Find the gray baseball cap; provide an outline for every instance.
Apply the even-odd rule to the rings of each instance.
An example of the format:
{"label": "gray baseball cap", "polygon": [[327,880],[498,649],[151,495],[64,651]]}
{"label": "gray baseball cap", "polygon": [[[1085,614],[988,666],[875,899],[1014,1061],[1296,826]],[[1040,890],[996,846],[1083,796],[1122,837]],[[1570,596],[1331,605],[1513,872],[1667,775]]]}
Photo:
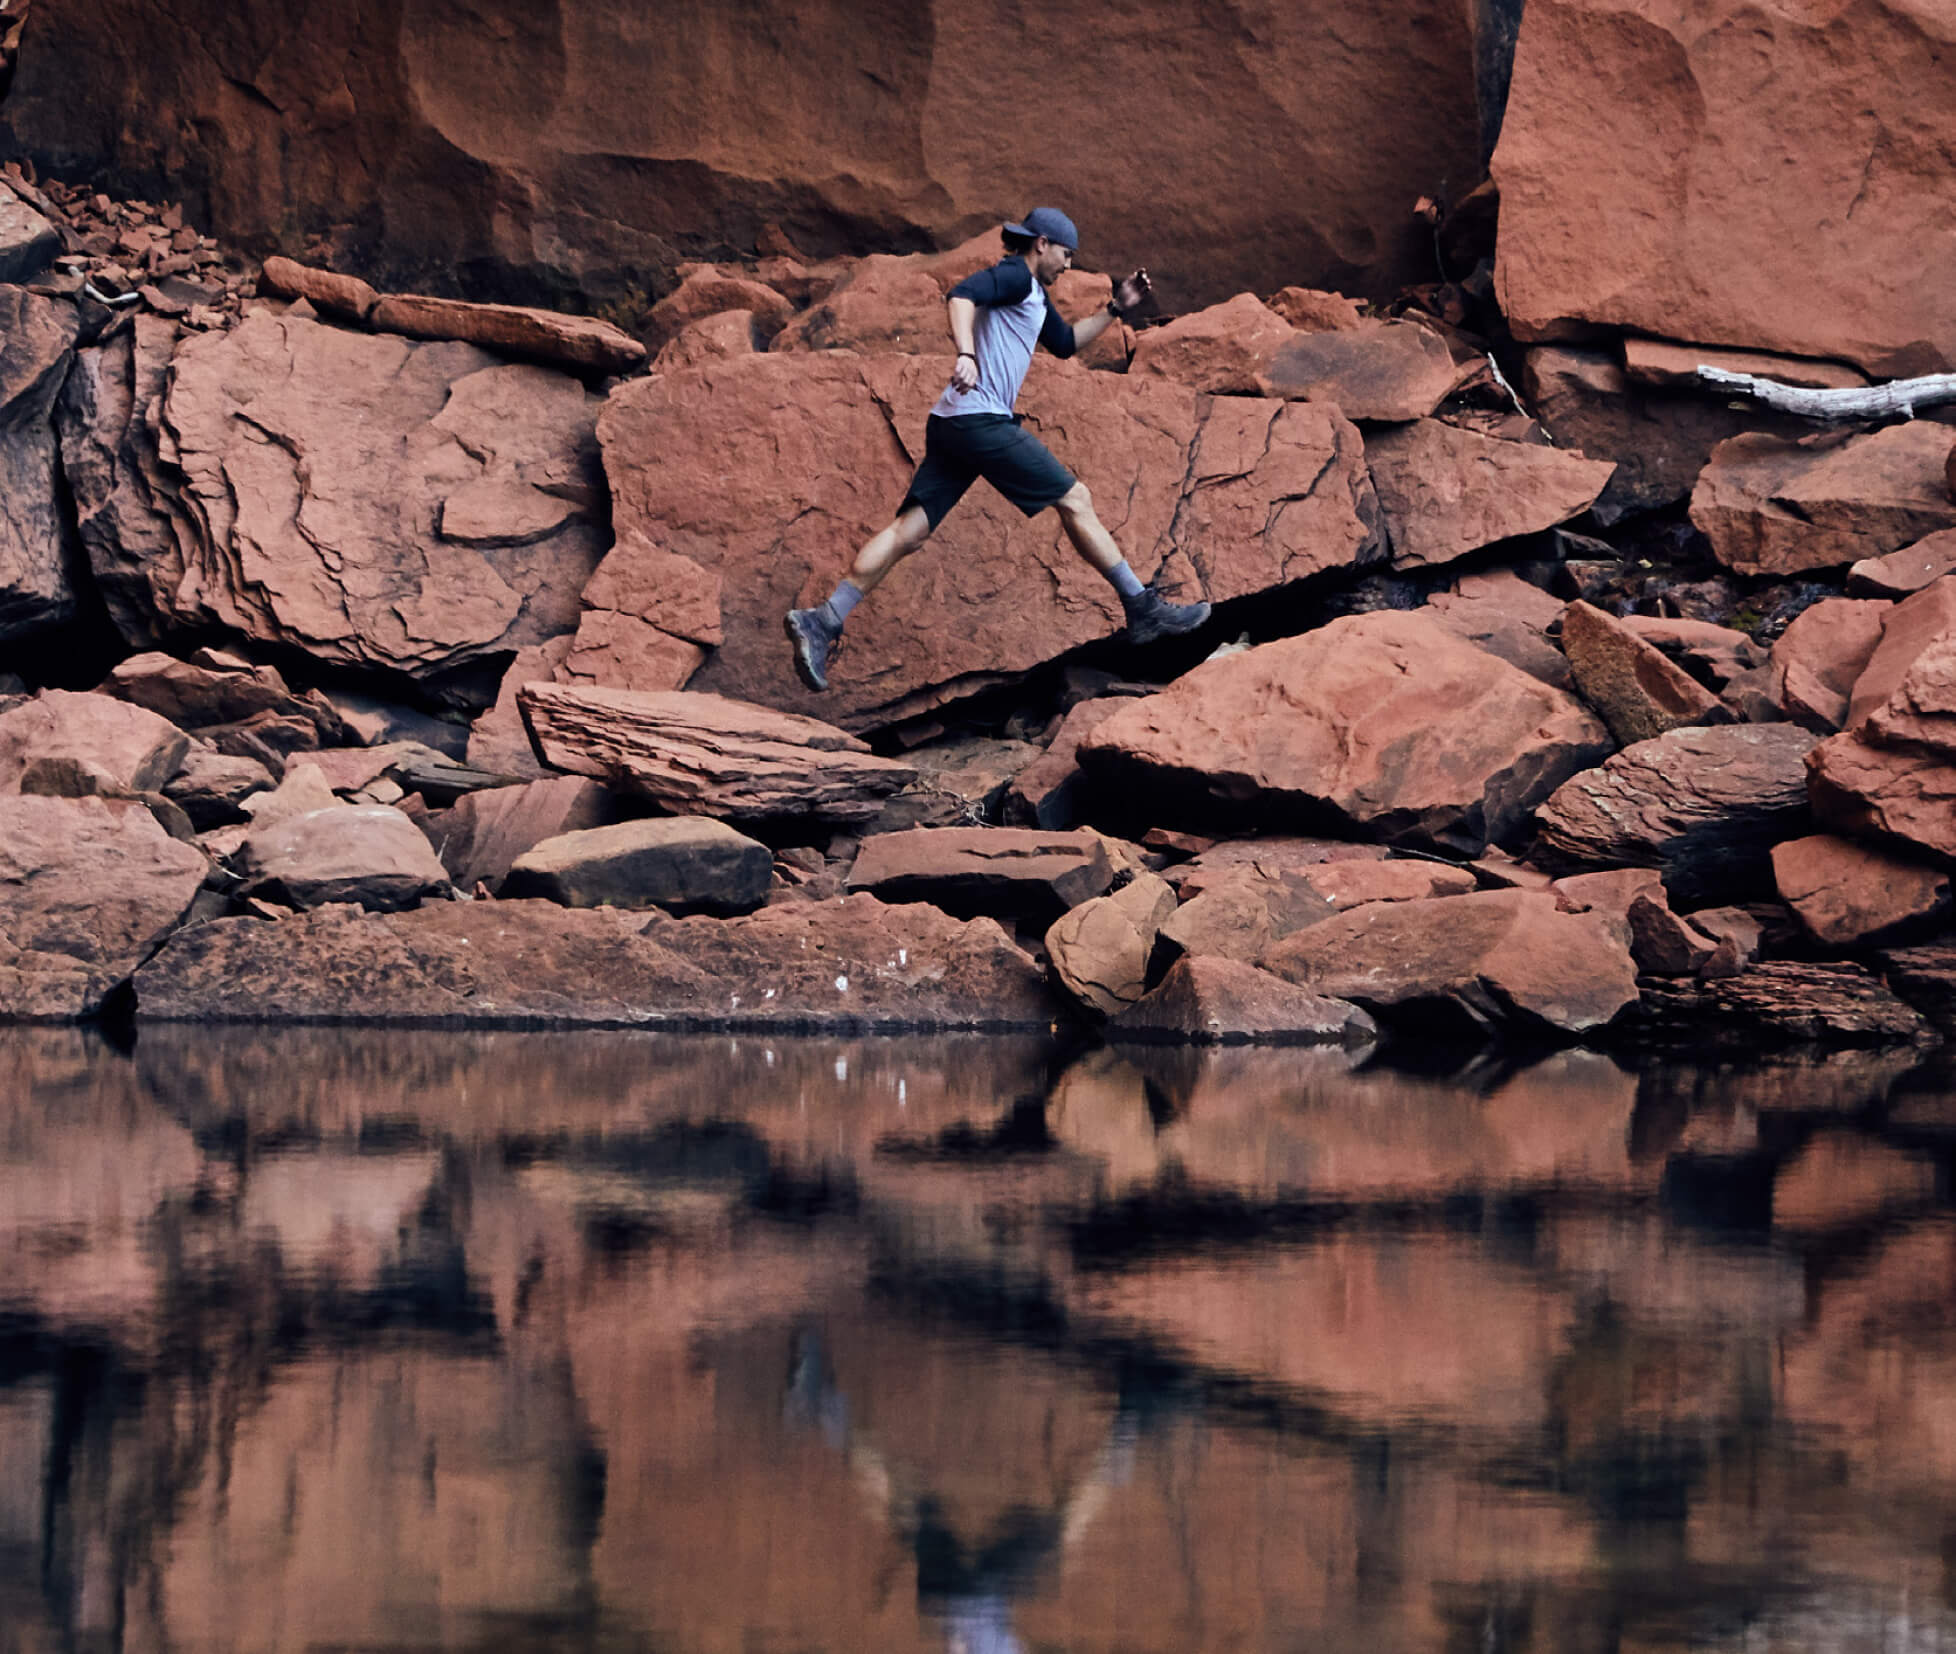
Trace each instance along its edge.
{"label": "gray baseball cap", "polygon": [[1073,221],[1058,208],[1039,206],[1027,213],[1022,222],[1004,225],[1006,232],[1022,236],[1041,237],[1074,251],[1078,251],[1079,237]]}

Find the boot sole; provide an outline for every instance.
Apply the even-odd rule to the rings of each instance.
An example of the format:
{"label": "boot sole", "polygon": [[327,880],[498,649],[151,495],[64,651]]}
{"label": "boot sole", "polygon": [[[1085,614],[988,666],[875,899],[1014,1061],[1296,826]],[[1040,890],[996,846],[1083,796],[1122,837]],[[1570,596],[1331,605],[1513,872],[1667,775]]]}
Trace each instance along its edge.
{"label": "boot sole", "polygon": [[807,639],[795,623],[794,617],[791,613],[784,617],[784,630],[791,644],[794,671],[805,687],[814,692],[825,692],[828,687],[827,678],[815,666]]}

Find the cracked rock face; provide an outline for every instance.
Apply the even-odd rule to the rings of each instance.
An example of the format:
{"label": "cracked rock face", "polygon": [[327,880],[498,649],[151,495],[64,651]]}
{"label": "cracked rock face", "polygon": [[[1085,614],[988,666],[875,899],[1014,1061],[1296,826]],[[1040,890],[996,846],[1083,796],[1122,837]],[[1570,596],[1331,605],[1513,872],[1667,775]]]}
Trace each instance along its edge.
{"label": "cracked rock face", "polygon": [[[69,619],[77,601],[69,576],[67,538],[55,484],[56,441],[49,415],[71,364],[76,328],[73,309],[13,287],[0,286],[0,641],[24,637]],[[0,204],[13,201],[0,185]],[[4,268],[4,245],[0,245],[0,268]]]}
{"label": "cracked rock face", "polygon": [[[1124,621],[1111,588],[1073,553],[1052,511],[1028,520],[981,481],[921,551],[901,565],[851,619],[826,695],[812,697],[794,678],[779,627],[785,609],[825,599],[863,541],[893,518],[924,447],[924,421],[945,377],[941,359],[825,353],[741,357],[629,383],[615,392],[599,424],[619,540],[593,590],[630,590],[646,627],[679,644],[700,637],[699,594],[717,579],[724,641],[687,687],[812,714],[853,729],[887,724],[1021,672],[1117,630]],[[1357,430],[1330,407],[1244,397],[1209,399],[1171,383],[1106,375],[1036,357],[1020,402],[1027,424],[1092,491],[1100,515],[1138,575],[1159,578],[1178,599],[1239,597],[1383,555],[1376,503]],[[652,579],[638,565],[672,558],[666,573]]]}
{"label": "cracked rock face", "polygon": [[1611,324],[1671,338],[1851,361],[1881,378],[1956,368],[1956,290],[1940,275],[1948,257],[1947,156],[1956,139],[1956,104],[1947,93],[1956,19],[1942,0],[1879,0],[1818,6],[1792,0],[1528,0],[1493,174],[1500,189],[1499,298],[1518,338],[1544,337],[1564,318]]}
{"label": "cracked rock face", "polygon": [[[104,573],[111,610],[131,639],[211,625],[258,641],[297,647],[323,663],[436,678],[474,660],[537,643],[576,626],[579,591],[598,558],[601,536],[589,519],[598,486],[593,436],[599,402],[571,378],[536,367],[503,362],[463,343],[420,344],[259,313],[234,330],[184,340],[160,375],[156,350],[139,339],[133,390],[108,362],[93,420],[84,420],[98,474],[78,492],[92,559]],[[129,428],[144,420],[141,391],[155,388],[155,457],[113,424],[119,407]],[[155,488],[156,476],[182,479],[173,499]],[[157,533],[156,505],[170,512],[169,534]],[[117,518],[126,511],[137,540],[126,543]]]}

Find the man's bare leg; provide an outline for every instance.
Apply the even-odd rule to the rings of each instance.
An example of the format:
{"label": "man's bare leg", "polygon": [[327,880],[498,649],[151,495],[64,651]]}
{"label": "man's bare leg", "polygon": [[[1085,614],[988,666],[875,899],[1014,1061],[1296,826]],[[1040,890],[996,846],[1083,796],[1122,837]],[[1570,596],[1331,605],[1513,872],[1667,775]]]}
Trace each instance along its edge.
{"label": "man's bare leg", "polygon": [[911,506],[862,546],[853,562],[847,581],[863,596],[868,595],[901,560],[923,546],[932,531],[927,514],[921,506]]}
{"label": "man's bare leg", "polygon": [[1211,606],[1206,602],[1184,605],[1170,604],[1151,588],[1143,586],[1098,517],[1086,486],[1077,482],[1056,504],[1062,525],[1077,553],[1116,588],[1128,620],[1126,639],[1132,643],[1144,643],[1194,630],[1208,619]]}
{"label": "man's bare leg", "polygon": [[819,691],[827,689],[827,662],[831,650],[854,606],[878,586],[895,565],[923,545],[933,531],[927,514],[921,506],[911,506],[861,547],[847,576],[824,603],[813,608],[790,610],[784,624],[792,646],[795,671],[809,689]]}

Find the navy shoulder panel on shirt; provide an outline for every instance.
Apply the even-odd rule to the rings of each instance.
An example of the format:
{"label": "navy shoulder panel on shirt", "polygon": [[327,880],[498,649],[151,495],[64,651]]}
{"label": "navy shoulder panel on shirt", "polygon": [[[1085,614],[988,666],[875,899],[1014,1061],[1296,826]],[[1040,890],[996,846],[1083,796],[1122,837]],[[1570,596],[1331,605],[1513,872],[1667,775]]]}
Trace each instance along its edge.
{"label": "navy shoulder panel on shirt", "polygon": [[994,307],[1021,302],[1032,290],[1033,278],[1029,268],[1021,258],[1007,257],[991,268],[975,273],[956,285],[948,296],[965,298],[981,307]]}

